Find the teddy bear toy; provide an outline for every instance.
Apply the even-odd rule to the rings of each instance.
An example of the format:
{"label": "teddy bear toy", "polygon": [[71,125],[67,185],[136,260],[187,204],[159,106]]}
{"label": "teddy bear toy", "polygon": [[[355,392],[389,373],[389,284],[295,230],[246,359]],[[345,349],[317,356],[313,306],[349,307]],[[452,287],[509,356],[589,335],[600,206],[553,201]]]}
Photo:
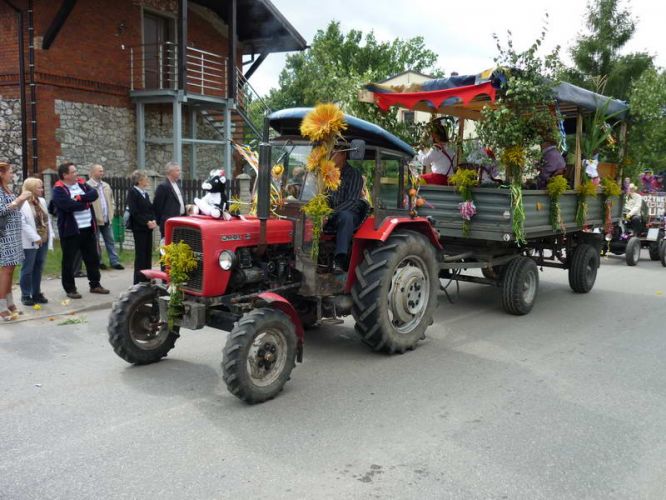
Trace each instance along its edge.
{"label": "teddy bear toy", "polygon": [[226,220],[230,220],[231,216],[228,212],[228,202],[226,184],[227,182],[224,170],[220,169],[210,171],[208,179],[203,182],[201,187],[206,193],[204,197],[194,199],[195,206],[191,208],[191,213],[195,215],[199,214],[208,215],[215,218],[219,218],[223,217]]}

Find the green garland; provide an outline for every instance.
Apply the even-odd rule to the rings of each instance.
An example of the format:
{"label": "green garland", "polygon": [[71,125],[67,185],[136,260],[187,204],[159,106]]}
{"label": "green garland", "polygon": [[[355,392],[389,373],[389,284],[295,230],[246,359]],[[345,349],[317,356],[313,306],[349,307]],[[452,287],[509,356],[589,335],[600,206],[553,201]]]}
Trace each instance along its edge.
{"label": "green garland", "polygon": [[620,196],[622,191],[620,186],[617,182],[610,178],[602,178],[601,181],[602,192],[604,203],[604,230],[608,235],[612,230],[612,218],[613,198],[616,198]]}
{"label": "green garland", "polygon": [[561,196],[569,187],[566,179],[561,174],[550,179],[547,185],[547,191],[551,200],[550,209],[550,222],[554,231],[564,231],[564,226],[561,214],[560,202],[559,201]]}
{"label": "green garland", "polygon": [[176,320],[182,317],[183,311],[183,299],[184,295],[181,288],[187,281],[190,272],[197,268],[198,262],[190,246],[182,241],[162,246],[163,253],[160,259],[161,263],[165,266],[169,275],[169,302],[167,314],[167,322],[169,330],[173,330]]}
{"label": "green garland", "polygon": [[597,193],[597,187],[589,178],[579,185],[577,189],[578,195],[578,202],[576,216],[576,224],[580,227],[587,225],[588,213],[588,197],[596,197]]}

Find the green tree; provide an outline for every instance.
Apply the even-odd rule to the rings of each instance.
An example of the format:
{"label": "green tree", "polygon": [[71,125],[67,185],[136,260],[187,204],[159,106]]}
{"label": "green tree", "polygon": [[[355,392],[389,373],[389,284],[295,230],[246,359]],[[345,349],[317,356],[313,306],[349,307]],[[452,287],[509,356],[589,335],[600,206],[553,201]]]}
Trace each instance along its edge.
{"label": "green tree", "polygon": [[654,69],[649,69],[643,73],[633,86],[630,93],[630,111],[632,120],[628,135],[628,145],[626,167],[626,174],[635,179],[640,171],[645,168],[652,168],[655,172],[666,171],[666,71],[659,72]]}
{"label": "green tree", "polygon": [[404,139],[413,143],[418,138],[421,131],[418,125],[399,123],[394,113],[381,113],[372,105],[358,102],[358,92],[364,83],[382,80],[406,70],[425,72],[434,76],[441,76],[442,72],[436,68],[437,54],[426,48],[423,37],[415,37],[407,40],[397,39],[390,42],[379,42],[372,31],[364,35],[362,31],[351,30],[344,34],[338,21],[331,21],[324,30],[318,30],[309,49],[287,57],[286,65],[279,77],[279,88],[271,90],[266,99],[272,110],[298,106],[313,106],[320,102],[336,102],[345,112],[381,125]]}
{"label": "green tree", "polygon": [[570,52],[575,65],[564,72],[561,78],[594,91],[595,78],[607,76],[605,94],[624,100],[628,98],[632,83],[636,79],[647,69],[653,66],[653,56],[643,52],[639,52],[621,55],[621,50],[632,37],[636,28],[635,22],[628,8],[621,8],[619,0],[591,0],[587,5],[586,26],[589,32],[580,35]]}

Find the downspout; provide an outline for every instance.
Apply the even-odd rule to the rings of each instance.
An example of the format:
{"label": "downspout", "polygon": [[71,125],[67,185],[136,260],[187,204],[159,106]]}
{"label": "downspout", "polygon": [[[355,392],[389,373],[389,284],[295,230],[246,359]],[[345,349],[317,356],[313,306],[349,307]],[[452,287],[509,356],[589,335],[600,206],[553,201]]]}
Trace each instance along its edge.
{"label": "downspout", "polygon": [[32,144],[32,166],[33,174],[39,173],[38,159],[37,120],[36,97],[35,68],[34,33],[33,0],[28,0],[28,20],[29,42],[29,81],[30,89],[31,111],[32,134],[31,138]]}
{"label": "downspout", "polygon": [[28,165],[27,126],[27,117],[25,83],[24,41],[23,32],[23,12],[7,0],[4,2],[17,13],[17,23],[19,63],[19,79],[20,101],[21,123],[21,140],[22,162],[22,176],[24,180],[28,175]]}

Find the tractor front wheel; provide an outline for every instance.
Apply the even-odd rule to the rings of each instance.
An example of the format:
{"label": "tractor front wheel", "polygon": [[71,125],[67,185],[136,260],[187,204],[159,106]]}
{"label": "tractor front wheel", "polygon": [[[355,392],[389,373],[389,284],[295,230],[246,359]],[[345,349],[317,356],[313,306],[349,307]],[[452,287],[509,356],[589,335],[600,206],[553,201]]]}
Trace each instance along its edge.
{"label": "tractor front wheel", "polygon": [[431,243],[424,235],[411,231],[395,232],[384,244],[365,252],[365,257],[356,270],[357,279],[352,290],[353,305],[352,313],[356,322],[355,329],[363,342],[375,350],[391,353],[403,353],[409,349],[413,349],[417,342],[425,337],[425,331],[432,322],[432,315],[437,302],[437,295],[439,284],[435,251]]}
{"label": "tractor front wheel", "polygon": [[297,352],[297,338],[294,326],[289,317],[281,311],[270,308],[254,309],[242,317],[230,333],[223,351],[222,371],[224,380],[229,391],[243,401],[250,404],[259,403],[274,398],[284,387],[294,366]]}
{"label": "tractor front wheel", "polygon": [[641,249],[641,241],[638,237],[634,236],[628,240],[626,245],[625,254],[625,261],[628,266],[636,266],[639,261],[640,257]]}
{"label": "tractor front wheel", "polygon": [[109,341],[117,355],[129,363],[138,364],[147,364],[159,361],[172,349],[179,336],[179,327],[175,326],[173,330],[169,330],[167,324],[161,322],[157,300],[164,292],[148,283],[141,283],[135,285],[121,295],[114,304],[110,315],[108,327]]}

